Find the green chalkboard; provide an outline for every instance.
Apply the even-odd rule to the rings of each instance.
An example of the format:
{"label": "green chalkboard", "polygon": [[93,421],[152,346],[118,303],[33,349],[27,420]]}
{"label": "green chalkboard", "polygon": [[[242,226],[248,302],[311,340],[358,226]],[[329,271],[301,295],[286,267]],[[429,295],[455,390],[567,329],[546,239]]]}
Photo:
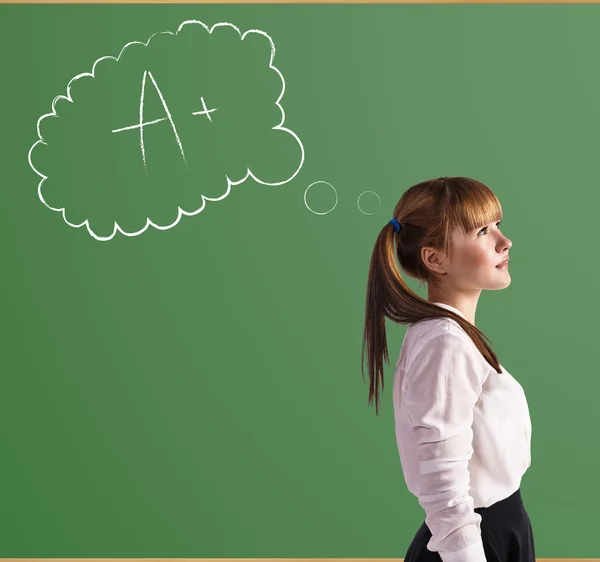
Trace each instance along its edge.
{"label": "green chalkboard", "polygon": [[0,14],[2,134],[2,362],[0,366],[0,557],[307,558],[402,558],[425,514],[404,483],[394,433],[390,378],[406,327],[387,322],[390,357],[379,417],[367,402],[368,390],[360,371],[367,271],[374,241],[405,189],[422,180],[442,176],[469,176],[488,184],[503,204],[503,231],[511,240],[511,287],[481,296],[476,320],[506,368],[525,388],[532,417],[532,464],[520,487],[534,528],[538,557],[600,557],[597,535],[600,465],[595,287],[598,276],[598,161],[600,6],[572,5],[1,5]]}

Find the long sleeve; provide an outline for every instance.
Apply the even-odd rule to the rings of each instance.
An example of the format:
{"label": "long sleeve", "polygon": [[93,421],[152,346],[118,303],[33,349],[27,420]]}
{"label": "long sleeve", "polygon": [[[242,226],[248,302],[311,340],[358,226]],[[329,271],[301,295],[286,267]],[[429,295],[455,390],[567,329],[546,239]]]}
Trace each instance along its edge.
{"label": "long sleeve", "polygon": [[428,549],[439,554],[444,562],[486,562],[481,535],[481,515],[475,512],[473,499],[469,494],[470,476],[467,464],[473,453],[472,444],[473,433],[472,428],[474,407],[481,393],[483,383],[487,374],[481,363],[482,358],[475,355],[478,351],[460,335],[450,332],[445,332],[433,338],[417,350],[409,368],[403,402],[417,442],[420,491],[418,499],[426,514],[426,523],[432,534]]}

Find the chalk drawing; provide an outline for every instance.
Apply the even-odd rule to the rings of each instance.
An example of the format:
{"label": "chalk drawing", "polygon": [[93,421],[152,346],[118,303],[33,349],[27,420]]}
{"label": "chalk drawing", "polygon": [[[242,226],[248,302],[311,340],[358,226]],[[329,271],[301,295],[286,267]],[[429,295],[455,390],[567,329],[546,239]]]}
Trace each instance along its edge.
{"label": "chalk drawing", "polygon": [[[338,196],[337,191],[332,184],[322,180],[320,180],[312,183],[307,187],[304,193],[304,203],[307,209],[308,209],[315,214],[320,215],[325,215],[329,213],[334,210],[338,203]],[[334,192],[336,198],[335,203],[331,209],[325,212],[318,212],[312,209],[308,206],[307,199],[307,194],[310,188],[318,184],[324,184],[330,186]]]}
{"label": "chalk drawing", "polygon": [[[141,152],[145,171],[147,174],[147,169],[144,142],[144,127],[148,125],[156,124],[166,119],[170,122],[178,145],[180,149],[183,160],[187,169],[187,164],[183,147],[177,129],[165,100],[151,72],[149,71],[144,71],[142,80],[140,106],[139,113],[139,124],[111,130],[113,133],[140,128],[140,134]],[[145,94],[146,76],[149,75],[156,90],[167,116],[166,118],[161,118],[148,122],[144,123],[143,112],[143,107]]]}
{"label": "chalk drawing", "polygon": [[[85,226],[91,236],[100,241],[111,240],[118,232],[130,238],[143,233],[151,226],[158,230],[166,230],[177,225],[183,215],[192,216],[201,212],[205,207],[206,201],[220,201],[229,195],[232,187],[241,184],[249,178],[264,186],[282,186],[295,178],[304,164],[305,153],[303,144],[297,134],[288,128],[284,127],[285,113],[280,102],[285,92],[285,80],[280,70],[273,65],[275,54],[275,46],[271,37],[264,31],[257,29],[251,29],[242,33],[234,24],[227,22],[219,22],[210,27],[198,20],[185,20],[179,27],[176,32],[164,31],[153,33],[146,42],[134,41],[127,43],[121,50],[117,57],[105,56],[100,58],[93,64],[91,72],[85,72],[77,75],[70,80],[66,89],[66,94],[55,97],[52,103],[52,111],[41,116],[37,122],[37,131],[38,139],[31,147],[28,153],[28,160],[32,170],[42,178],[38,185],[38,197],[45,206],[54,211],[61,213],[65,223],[74,228]],[[96,68],[101,61],[119,61],[126,49],[133,45],[140,45],[147,47],[155,36],[166,34],[174,36],[179,34],[184,26],[195,25],[201,26],[211,35],[216,28],[229,27],[236,31],[242,41],[251,34],[260,34],[268,40],[270,48],[269,68],[277,73],[281,81],[281,91],[275,103],[281,114],[280,122],[269,129],[282,131],[292,136],[300,150],[299,163],[291,176],[281,181],[267,182],[256,176],[248,165],[244,176],[236,180],[232,179],[225,173],[227,187],[224,193],[216,198],[201,195],[202,201],[199,207],[192,211],[184,211],[177,205],[177,218],[169,224],[165,225],[156,224],[147,216],[143,228],[135,231],[124,230],[115,220],[111,235],[101,236],[91,228],[89,218],[79,223],[69,222],[66,217],[66,207],[53,207],[43,197],[43,184],[49,178],[34,167],[32,157],[35,147],[41,144],[47,145],[40,131],[40,125],[45,118],[58,117],[55,106],[58,100],[65,100],[73,104],[74,100],[71,95],[71,88],[74,83],[84,77],[95,78]],[[182,160],[187,167],[187,162],[183,144],[165,98],[159,89],[160,78],[148,71],[143,73],[138,123],[110,130],[115,133],[126,134],[126,131],[139,129],[142,160],[145,169],[149,163],[146,159],[146,147],[144,143],[144,129],[151,125],[169,121],[176,143],[179,147]],[[147,76],[149,77],[153,87],[158,95],[166,116],[145,122],[144,117],[144,100]],[[205,115],[212,124],[211,114],[216,108],[207,109],[204,97],[200,97],[201,111],[193,112],[193,116]]]}
{"label": "chalk drawing", "polygon": [[363,211],[363,210],[360,205],[360,200],[363,195],[367,193],[371,193],[375,195],[379,201],[379,202],[381,206],[381,200],[377,193],[373,191],[366,191],[362,193],[358,197],[357,201],[357,205],[360,211],[368,215],[372,215],[375,213],[370,213]]}
{"label": "chalk drawing", "polygon": [[192,111],[192,115],[202,115],[206,114],[209,120],[212,122],[212,117],[211,119],[210,113],[217,110],[217,108],[215,108],[208,110],[203,97],[201,95],[201,101],[203,109],[203,111],[193,112]]}
{"label": "chalk drawing", "polygon": [[[335,209],[337,205],[338,201],[338,196],[337,191],[332,184],[322,180],[320,180],[312,183],[307,187],[304,193],[304,203],[307,209],[315,214],[320,215],[325,215],[329,213]],[[307,196],[309,189],[318,184],[323,184],[329,186],[334,191],[336,198],[334,206],[329,210],[325,212],[318,212],[310,208],[307,202]],[[364,214],[371,215],[375,214],[373,213],[364,212],[360,205],[360,200],[363,195],[367,193],[371,193],[375,195],[381,204],[381,200],[377,193],[370,191],[365,191],[359,195],[357,201],[357,205],[360,211]]]}

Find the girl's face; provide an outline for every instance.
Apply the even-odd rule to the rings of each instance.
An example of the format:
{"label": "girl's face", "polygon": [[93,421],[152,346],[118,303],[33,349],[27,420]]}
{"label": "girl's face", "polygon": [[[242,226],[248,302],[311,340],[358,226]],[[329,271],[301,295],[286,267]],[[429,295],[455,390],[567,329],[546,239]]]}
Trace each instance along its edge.
{"label": "girl's face", "polygon": [[451,260],[447,262],[445,270],[447,274],[445,281],[450,282],[455,288],[469,291],[478,289],[495,290],[507,287],[511,281],[508,264],[503,268],[496,267],[509,256],[509,250],[512,246],[511,240],[501,233],[499,221],[464,234],[460,232],[453,233],[453,254]]}

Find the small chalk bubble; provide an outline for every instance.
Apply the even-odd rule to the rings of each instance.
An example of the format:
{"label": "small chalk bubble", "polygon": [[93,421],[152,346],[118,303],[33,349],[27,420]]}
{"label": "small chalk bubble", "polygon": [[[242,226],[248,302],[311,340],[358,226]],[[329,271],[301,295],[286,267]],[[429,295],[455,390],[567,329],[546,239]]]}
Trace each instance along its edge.
{"label": "small chalk bubble", "polygon": [[[338,201],[338,195],[333,185],[323,180],[319,180],[314,182],[307,187],[304,193],[304,203],[307,208],[312,212],[318,215],[325,215],[329,213],[334,210],[337,205]],[[329,210],[325,212],[318,212],[310,208],[307,202],[307,194],[310,188],[318,184],[324,184],[330,187],[334,191],[336,199],[333,207]]]}
{"label": "small chalk bubble", "polygon": [[368,193],[375,195],[379,201],[380,207],[381,205],[381,200],[377,193],[376,193],[372,191],[364,191],[364,192],[360,194],[357,200],[357,205],[360,211],[365,214],[368,215],[372,215],[376,213],[369,213],[363,210],[360,205],[360,200],[362,196]]}

